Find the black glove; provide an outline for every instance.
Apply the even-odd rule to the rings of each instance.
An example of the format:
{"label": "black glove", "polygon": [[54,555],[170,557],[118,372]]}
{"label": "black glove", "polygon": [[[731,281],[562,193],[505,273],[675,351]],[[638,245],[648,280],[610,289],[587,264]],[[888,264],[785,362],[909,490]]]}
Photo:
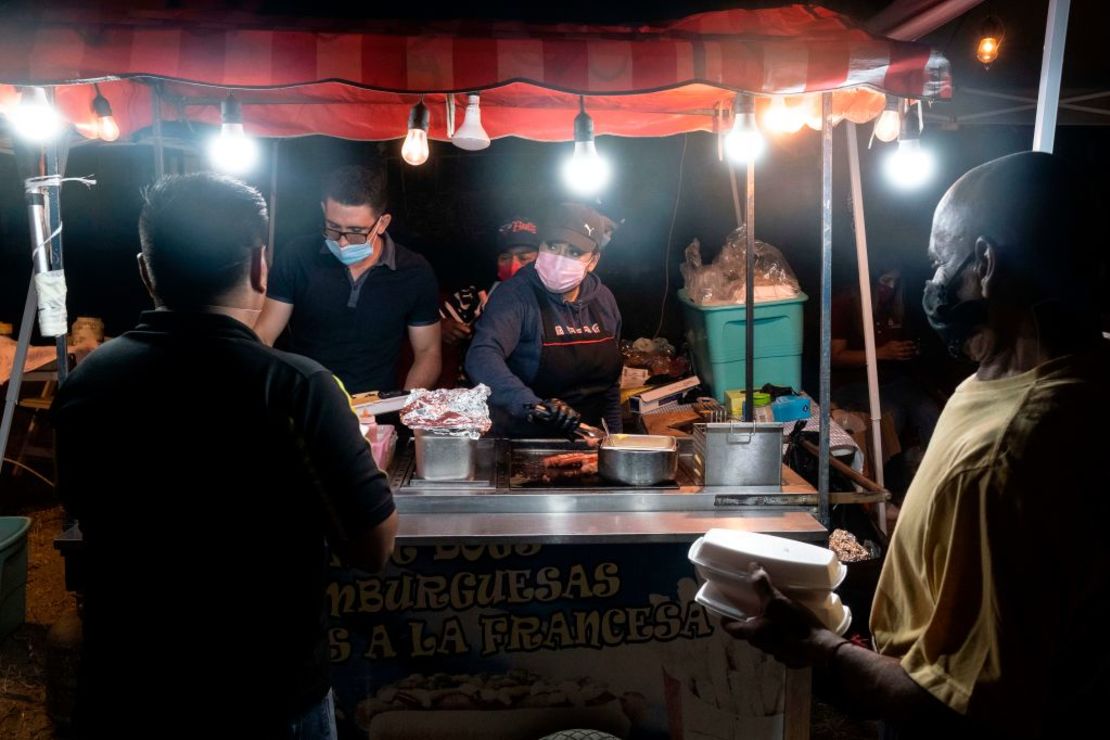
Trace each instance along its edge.
{"label": "black glove", "polygon": [[569,437],[573,436],[581,421],[580,414],[563,401],[554,398],[542,402],[529,417],[531,421],[555,430]]}

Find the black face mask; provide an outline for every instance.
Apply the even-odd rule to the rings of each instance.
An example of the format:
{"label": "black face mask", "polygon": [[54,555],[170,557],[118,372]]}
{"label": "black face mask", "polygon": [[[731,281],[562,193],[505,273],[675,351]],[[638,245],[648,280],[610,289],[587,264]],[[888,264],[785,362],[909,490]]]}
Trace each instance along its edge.
{"label": "black face mask", "polygon": [[926,281],[922,301],[922,305],[930,326],[938,333],[952,356],[958,358],[962,356],[965,342],[974,334],[976,329],[986,323],[987,316],[986,303],[982,298],[965,301],[956,301],[952,284],[959,280],[967,266],[974,258],[974,252],[970,252],[963,260],[947,282]]}

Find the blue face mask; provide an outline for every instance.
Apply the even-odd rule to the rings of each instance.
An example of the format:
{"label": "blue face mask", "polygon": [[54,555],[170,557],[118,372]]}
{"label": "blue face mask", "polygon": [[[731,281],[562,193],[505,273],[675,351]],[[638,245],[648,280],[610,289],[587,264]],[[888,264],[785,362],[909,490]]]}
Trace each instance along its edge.
{"label": "blue face mask", "polygon": [[330,252],[342,263],[347,266],[353,265],[366,259],[373,253],[373,249],[372,240],[360,245],[351,245],[345,248],[341,247],[337,241],[326,239],[325,243]]}

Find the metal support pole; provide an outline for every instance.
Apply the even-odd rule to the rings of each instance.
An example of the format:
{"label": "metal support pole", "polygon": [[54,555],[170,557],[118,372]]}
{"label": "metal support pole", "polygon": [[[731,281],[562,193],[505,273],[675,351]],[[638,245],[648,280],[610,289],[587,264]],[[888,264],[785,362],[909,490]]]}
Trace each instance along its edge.
{"label": "metal support pole", "polygon": [[278,212],[278,184],[280,140],[275,139],[272,143],[271,170],[269,216],[268,239],[266,249],[267,262],[272,266],[274,257],[274,245],[276,229],[276,223]]}
{"label": "metal support pole", "polygon": [[160,82],[155,82],[151,89],[152,119],[152,128],[154,159],[154,166],[155,180],[161,179],[165,173],[164,143],[163,141],[161,111],[162,105]]}
{"label": "metal support pole", "polygon": [[1041,74],[1038,92],[1038,100],[1033,143],[1033,151],[1052,153],[1058,111],[1070,0],[1050,0],[1046,25]]}
{"label": "metal support pole", "polygon": [[[50,244],[50,270],[64,270],[62,233],[59,228],[61,222],[60,203],[61,187],[60,183],[46,187],[46,204],[48,225],[49,229],[47,233],[53,235]],[[66,334],[55,337],[57,364],[57,378],[60,385],[68,376],[68,351]],[[64,176],[59,163],[59,146],[65,145],[51,144],[46,148],[46,176]]]}
{"label": "metal support pole", "polygon": [[33,277],[38,267],[34,267],[31,274],[20,328],[19,337],[6,393],[2,420],[0,420],[0,472],[3,468],[3,459],[6,455],[7,447],[24,373],[24,367],[32,333],[37,304],[37,293]]}
{"label": "metal support pole", "polygon": [[[881,406],[877,368],[873,312],[866,232],[856,124],[848,122],[845,129],[849,153],[849,162],[858,273],[866,365],[872,438],[872,451],[875,462],[874,479],[880,487],[884,486],[881,428]],[[886,504],[881,502],[878,506],[878,526],[883,533],[887,534],[886,513]]]}
{"label": "metal support pole", "polygon": [[826,528],[830,526],[829,491],[830,415],[831,331],[832,235],[832,97],[830,93],[822,93],[822,157],[821,176],[822,188],[821,233],[822,255],[820,335],[820,391],[818,479],[819,520]]}
{"label": "metal support pole", "polygon": [[754,315],[755,223],[755,170],[754,155],[748,157],[745,167],[746,176],[745,197],[745,245],[746,257],[745,280],[745,396],[743,410],[743,421],[751,423],[754,419],[754,363],[755,359],[754,336],[755,319]]}

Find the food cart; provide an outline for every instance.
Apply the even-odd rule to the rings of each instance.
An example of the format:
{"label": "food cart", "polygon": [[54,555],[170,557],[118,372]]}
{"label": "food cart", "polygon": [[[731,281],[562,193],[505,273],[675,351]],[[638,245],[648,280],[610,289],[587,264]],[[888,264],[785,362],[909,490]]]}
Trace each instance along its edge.
{"label": "food cart", "polygon": [[[946,97],[951,91],[946,60],[926,46],[877,37],[819,6],[797,6],[705,13],[660,25],[631,27],[497,23],[383,23],[342,29],[301,19],[266,19],[165,11],[127,24],[103,23],[93,10],[43,11],[23,25],[17,17],[0,31],[4,53],[0,83],[49,86],[55,104],[85,137],[98,136],[96,96],[107,98],[123,136],[150,129],[157,173],[163,171],[162,124],[174,120],[218,124],[235,108],[248,135],[274,139],[316,133],[345,138],[384,140],[404,138],[410,109],[420,101],[430,110],[429,138],[449,140],[456,108],[468,93],[480,94],[483,125],[491,138],[514,136],[553,142],[571,140],[575,115],[586,109],[598,135],[662,136],[699,131],[725,136],[749,102],[755,110],[789,104],[822,132],[822,292],[821,480],[816,490],[781,467],[779,478],[752,485],[705,485],[692,440],[681,440],[676,478],[654,486],[615,486],[593,479],[548,484],[527,473],[539,458],[566,450],[550,441],[485,439],[478,444],[476,473],[469,481],[435,482],[417,478],[411,446],[400,449],[389,470],[401,519],[397,550],[385,574],[369,575],[335,565],[327,596],[331,612],[331,649],[341,726],[348,737],[537,737],[553,730],[584,726],[624,737],[808,737],[809,679],[728,638],[692,596],[696,583],[685,548],[708,528],[723,527],[822,541],[828,520],[828,400],[832,133],[837,120],[864,124],[882,113],[888,96],[918,100]],[[754,240],[755,165],[747,159],[743,206],[735,187],[737,214]],[[53,254],[38,271],[61,269],[61,232],[44,225],[40,238]],[[50,146],[44,194],[58,215],[58,151]],[[0,86],[0,105],[15,105],[19,90]],[[79,533],[71,531],[62,547],[79,547]],[[27,310],[22,333],[28,336],[34,310]]]}

